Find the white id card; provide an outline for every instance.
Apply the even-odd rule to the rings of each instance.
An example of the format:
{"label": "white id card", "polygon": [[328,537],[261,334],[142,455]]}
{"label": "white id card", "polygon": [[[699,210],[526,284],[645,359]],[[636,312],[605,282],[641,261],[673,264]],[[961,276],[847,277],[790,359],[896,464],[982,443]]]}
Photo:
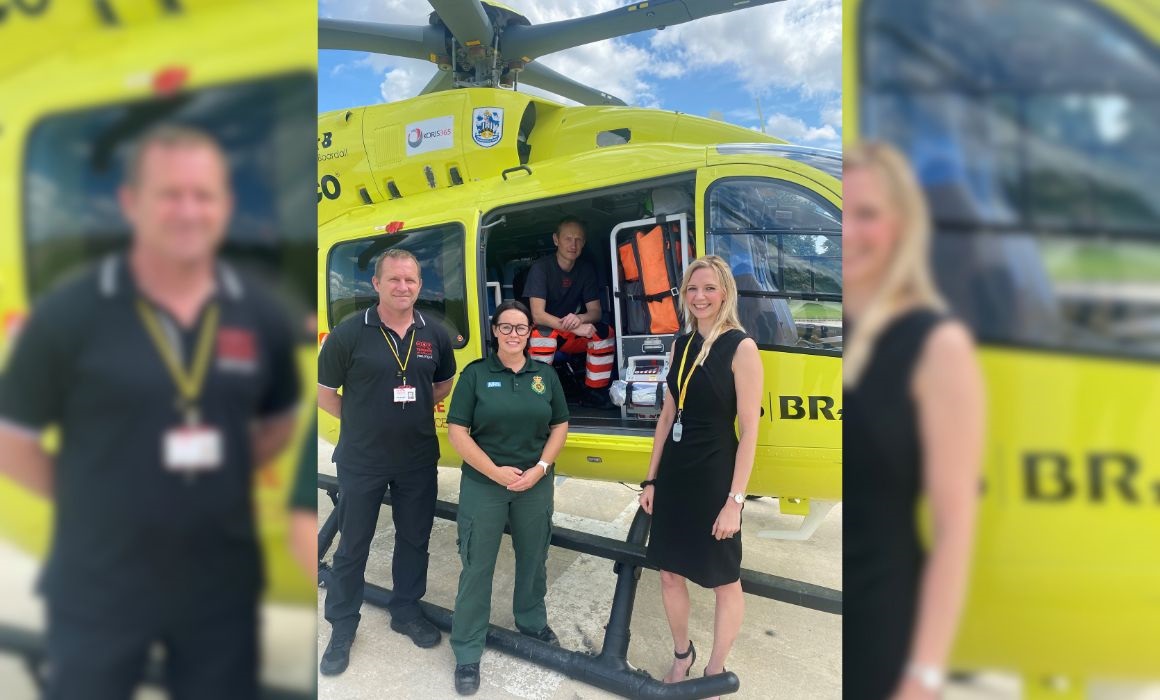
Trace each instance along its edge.
{"label": "white id card", "polygon": [[177,427],[166,432],[164,436],[164,460],[165,468],[170,471],[190,473],[216,470],[222,466],[222,434],[216,429],[199,425]]}
{"label": "white id card", "polygon": [[394,403],[404,403],[417,401],[417,394],[415,386],[403,385],[395,388],[394,391]]}

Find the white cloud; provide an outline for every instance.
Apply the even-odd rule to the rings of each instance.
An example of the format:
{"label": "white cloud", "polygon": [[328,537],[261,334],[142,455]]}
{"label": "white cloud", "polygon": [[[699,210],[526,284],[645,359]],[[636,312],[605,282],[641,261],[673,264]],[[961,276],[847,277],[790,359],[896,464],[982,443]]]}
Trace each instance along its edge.
{"label": "white cloud", "polygon": [[721,68],[723,78],[740,80],[751,93],[760,94],[774,88],[796,88],[808,95],[841,90],[841,26],[842,10],[840,0],[792,0],[706,18],[660,31],[651,40],[651,46],[669,61],[692,68]]}
{"label": "white cloud", "polygon": [[363,21],[386,23],[415,24],[426,21],[433,8],[424,0],[319,0],[319,16],[327,18],[355,19]]}
{"label": "white cloud", "polygon": [[766,118],[766,133],[786,140],[792,143],[829,148],[840,148],[840,136],[835,127],[829,124],[824,124],[820,126],[809,126],[803,119],[779,113]]}
{"label": "white cloud", "polygon": [[842,106],[840,101],[822,109],[821,116],[823,123],[834,127],[841,130],[842,124]]}
{"label": "white cloud", "polygon": [[380,91],[384,102],[392,102],[415,96],[426,84],[437,70],[433,66],[409,62],[416,65],[409,65],[398,67],[387,72],[380,86]]}

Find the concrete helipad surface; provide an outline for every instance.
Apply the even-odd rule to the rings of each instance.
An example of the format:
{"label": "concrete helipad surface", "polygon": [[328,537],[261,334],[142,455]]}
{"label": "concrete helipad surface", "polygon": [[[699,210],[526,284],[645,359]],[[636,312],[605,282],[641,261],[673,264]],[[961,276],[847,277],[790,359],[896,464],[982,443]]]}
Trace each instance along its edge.
{"label": "concrete helipad surface", "polygon": [[[751,596],[746,596],[746,618],[727,667],[738,674],[742,687],[736,698],[841,698],[841,617]],[[455,697],[452,676],[455,661],[446,638],[434,649],[422,650],[389,628],[389,615],[377,607],[364,604],[362,621],[346,674],[319,680],[319,697],[336,699],[383,698],[445,699]],[[568,649],[600,651],[615,579],[610,560],[552,548],[548,557],[548,621]],[[791,543],[757,539],[758,529],[795,527],[801,518],[779,515],[775,500],[763,499],[746,504],[744,566],[835,588],[841,587],[841,507],[834,508],[811,541]],[[557,479],[555,525],[623,539],[637,507],[635,490],[620,484]],[[488,648],[482,660],[482,686],[476,697],[485,699],[592,700],[616,696]],[[673,648],[662,606],[657,572],[646,571],[640,581],[633,619],[629,662],[659,678],[668,670]],[[453,607],[460,567],[456,546],[454,523],[437,518],[432,537],[427,601],[449,609]],[[515,568],[509,538],[505,537],[495,574],[491,623],[513,630],[510,593]],[[691,586],[691,631],[701,656],[693,673],[701,673],[712,644],[713,592]],[[389,508],[383,507],[366,580],[389,587],[393,535]],[[439,498],[458,501],[459,470],[440,469]],[[320,441],[320,471],[333,474],[329,444]],[[322,653],[329,639],[330,628],[319,612],[318,654]],[[320,502],[320,522],[332,509],[324,493]],[[320,610],[326,593],[319,591]]]}
{"label": "concrete helipad surface", "polygon": [[[309,607],[278,605],[264,605],[262,613],[263,682],[303,693],[311,690],[316,674],[313,639],[315,635],[314,612]],[[44,624],[43,600],[33,593],[39,565],[34,559],[6,542],[0,541],[0,623],[42,633]],[[5,654],[0,649],[0,697],[4,700],[31,700],[37,697],[36,689],[22,661],[17,657]],[[167,696],[156,689],[140,691],[135,700],[158,700]]]}

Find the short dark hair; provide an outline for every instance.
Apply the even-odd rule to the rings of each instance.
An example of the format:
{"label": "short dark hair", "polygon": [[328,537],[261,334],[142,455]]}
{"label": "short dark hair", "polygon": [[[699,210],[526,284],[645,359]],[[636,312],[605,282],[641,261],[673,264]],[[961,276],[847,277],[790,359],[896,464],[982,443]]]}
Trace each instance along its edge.
{"label": "short dark hair", "polygon": [[218,140],[207,132],[192,126],[177,124],[162,124],[147,131],[133,144],[126,165],[123,181],[126,186],[133,187],[139,184],[142,164],[146,153],[155,146],[166,147],[186,147],[205,148],[214,152],[221,161],[228,181],[229,177],[229,162],[225,151]]}
{"label": "short dark hair", "polygon": [[414,263],[421,276],[422,268],[416,256],[407,249],[397,248],[390,248],[379,256],[376,261],[375,266],[374,279],[380,279],[382,270],[381,269],[383,264],[386,259],[401,260],[409,260]]}
{"label": "short dark hair", "polygon": [[587,228],[584,222],[578,217],[573,215],[569,215],[561,219],[556,226],[555,233],[558,234],[563,227],[568,224],[577,224],[586,234]]}
{"label": "short dark hair", "polygon": [[[494,328],[499,324],[499,319],[502,313],[509,310],[515,310],[524,314],[527,319],[527,323],[530,328],[534,328],[531,312],[523,303],[515,300],[508,300],[501,303],[496,309],[491,318],[491,327]],[[493,333],[490,345],[492,352],[498,352],[498,346],[499,336]],[[524,355],[529,356],[530,338],[530,331],[528,336],[529,342],[524,348]]]}
{"label": "short dark hair", "polygon": [[496,309],[491,318],[491,326],[494,327],[498,325],[500,316],[503,312],[510,310],[515,310],[520,312],[526,316],[528,326],[533,326],[532,314],[526,305],[516,300],[508,300],[501,303]]}

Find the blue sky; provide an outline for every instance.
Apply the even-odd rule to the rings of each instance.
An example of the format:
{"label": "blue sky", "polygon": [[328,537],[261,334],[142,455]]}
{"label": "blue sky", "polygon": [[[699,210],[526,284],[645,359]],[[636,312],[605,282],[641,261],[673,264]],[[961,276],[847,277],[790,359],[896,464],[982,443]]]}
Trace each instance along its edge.
{"label": "blue sky", "polygon": [[[606,91],[634,105],[674,110],[704,116],[718,111],[726,121],[752,128],[759,127],[756,99],[760,98],[767,133],[801,144],[832,148],[841,147],[841,0],[788,0],[771,5],[749,8],[672,27],[583,46],[539,59],[546,65],[581,82]],[[436,71],[433,63],[346,51],[319,51],[319,111],[392,101],[416,94]],[[425,24],[431,7],[423,0],[320,0],[319,16],[405,24]],[[624,5],[624,0],[511,0],[506,3],[536,23],[592,14]]]}

